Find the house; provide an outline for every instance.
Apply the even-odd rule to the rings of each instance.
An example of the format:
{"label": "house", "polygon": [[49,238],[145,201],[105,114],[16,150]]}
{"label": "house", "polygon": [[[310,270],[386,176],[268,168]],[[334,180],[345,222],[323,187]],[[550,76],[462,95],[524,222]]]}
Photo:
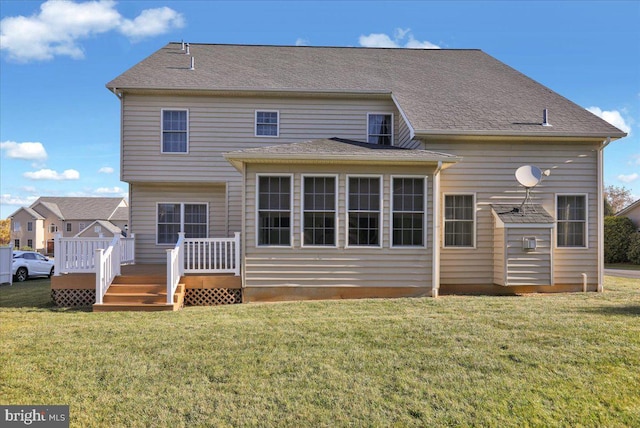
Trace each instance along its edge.
{"label": "house", "polygon": [[[92,231],[96,232],[96,236],[102,232],[98,228],[101,224],[106,236],[112,236],[126,230],[129,216],[127,199],[106,197],[101,198],[87,197],[41,197],[28,207],[22,207],[8,217],[11,219],[11,238],[14,248],[29,247],[37,251],[49,254],[54,254],[54,238],[57,234],[66,237],[87,235],[85,229],[92,225]],[[97,226],[93,227],[96,220],[100,222]]]}
{"label": "house", "polygon": [[640,233],[640,198],[634,202],[630,204],[615,214],[615,216],[629,217]]}
{"label": "house", "polygon": [[[422,296],[461,292],[504,293],[537,291],[552,292],[600,288],[602,284],[602,170],[604,146],[626,134],[565,98],[479,50],[431,50],[195,44],[169,43],[106,85],[121,100],[121,179],[130,184],[130,231],[134,232],[137,264],[164,264],[181,231],[192,241],[230,237],[239,231],[242,293],[244,302],[299,299]],[[532,189],[522,187],[513,174],[522,165],[533,165],[551,173]]]}

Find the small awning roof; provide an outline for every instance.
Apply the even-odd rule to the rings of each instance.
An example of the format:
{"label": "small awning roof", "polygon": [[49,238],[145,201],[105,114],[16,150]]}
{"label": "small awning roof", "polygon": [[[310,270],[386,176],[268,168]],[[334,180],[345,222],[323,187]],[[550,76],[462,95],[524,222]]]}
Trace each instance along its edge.
{"label": "small awning roof", "polygon": [[379,165],[435,165],[442,163],[443,168],[463,160],[458,156],[433,151],[409,149],[393,146],[387,146],[352,140],[337,138],[311,140],[299,143],[283,144],[259,148],[254,148],[225,153],[224,157],[239,170],[243,170],[243,163],[285,163],[308,164],[356,164]]}
{"label": "small awning roof", "polygon": [[545,224],[552,225],[555,221],[553,217],[539,204],[526,203],[522,206],[519,204],[490,204],[495,215],[505,224]]}

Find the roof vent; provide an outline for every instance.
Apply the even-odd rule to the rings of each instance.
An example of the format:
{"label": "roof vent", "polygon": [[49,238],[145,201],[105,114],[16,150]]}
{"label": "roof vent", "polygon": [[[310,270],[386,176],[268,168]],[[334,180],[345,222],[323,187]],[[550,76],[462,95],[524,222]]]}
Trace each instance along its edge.
{"label": "roof vent", "polygon": [[191,58],[191,63],[190,70],[194,70],[195,68],[195,60],[193,56]]}
{"label": "roof vent", "polygon": [[542,126],[553,126],[549,123],[548,118],[548,109],[544,108],[546,109],[543,109],[543,119]]}
{"label": "roof vent", "polygon": [[181,50],[184,51],[185,49],[185,45],[184,40],[181,40]]}
{"label": "roof vent", "polygon": [[189,43],[186,43],[186,50],[185,54],[189,55],[190,53],[190,47]]}

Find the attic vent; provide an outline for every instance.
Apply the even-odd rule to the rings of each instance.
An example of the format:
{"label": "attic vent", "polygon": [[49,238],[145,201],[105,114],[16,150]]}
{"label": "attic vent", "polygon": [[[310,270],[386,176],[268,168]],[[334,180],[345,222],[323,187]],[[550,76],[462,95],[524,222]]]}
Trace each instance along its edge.
{"label": "attic vent", "polygon": [[185,54],[189,55],[190,53],[190,46],[188,42],[186,45],[186,50]]}
{"label": "attic vent", "polygon": [[190,70],[194,70],[195,68],[195,60],[193,56],[191,58],[191,63]]}
{"label": "attic vent", "polygon": [[184,51],[185,49],[185,44],[183,40],[181,42],[181,50]]}
{"label": "attic vent", "polygon": [[543,119],[542,126],[553,126],[549,123],[548,118],[548,109],[544,108],[546,109],[543,109]]}

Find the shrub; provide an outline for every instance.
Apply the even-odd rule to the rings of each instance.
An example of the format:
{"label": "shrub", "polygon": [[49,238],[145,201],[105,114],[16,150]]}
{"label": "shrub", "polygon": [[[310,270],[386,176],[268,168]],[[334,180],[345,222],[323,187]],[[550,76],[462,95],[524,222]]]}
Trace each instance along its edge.
{"label": "shrub", "polygon": [[637,232],[631,220],[627,217],[618,217],[610,216],[604,218],[604,253],[605,263],[622,263],[628,261],[628,253],[631,236]]}
{"label": "shrub", "polygon": [[627,257],[630,262],[635,264],[640,265],[640,232],[636,232],[631,236],[628,250]]}

